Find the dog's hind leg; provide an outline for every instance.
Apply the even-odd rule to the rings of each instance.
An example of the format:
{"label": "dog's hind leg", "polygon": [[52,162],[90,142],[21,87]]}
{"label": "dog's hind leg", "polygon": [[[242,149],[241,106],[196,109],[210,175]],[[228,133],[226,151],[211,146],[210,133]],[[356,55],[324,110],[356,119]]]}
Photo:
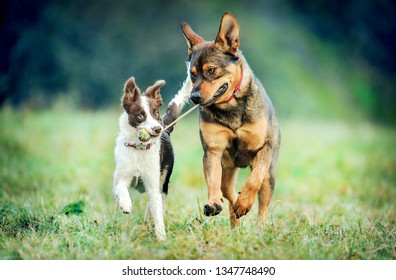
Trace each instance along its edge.
{"label": "dog's hind leg", "polygon": [[236,218],[236,217],[235,213],[233,209],[233,205],[237,199],[237,195],[234,188],[237,178],[237,168],[228,169],[224,168],[222,173],[221,190],[223,194],[223,195],[229,202],[229,206],[230,220],[231,228],[235,228],[233,227],[240,225],[240,220]]}
{"label": "dog's hind leg", "polygon": [[279,129],[277,134],[274,137],[274,145],[272,155],[272,160],[268,172],[258,193],[258,200],[259,204],[258,209],[258,225],[263,227],[267,221],[267,213],[268,207],[272,198],[273,193],[275,186],[276,166],[279,154],[279,150],[281,138],[280,138]]}
{"label": "dog's hind leg", "polygon": [[265,224],[267,220],[267,213],[268,207],[272,197],[273,192],[275,185],[275,176],[269,172],[267,176],[266,176],[260,189],[258,193],[258,203],[259,201],[258,210],[258,225],[261,226],[265,225]]}

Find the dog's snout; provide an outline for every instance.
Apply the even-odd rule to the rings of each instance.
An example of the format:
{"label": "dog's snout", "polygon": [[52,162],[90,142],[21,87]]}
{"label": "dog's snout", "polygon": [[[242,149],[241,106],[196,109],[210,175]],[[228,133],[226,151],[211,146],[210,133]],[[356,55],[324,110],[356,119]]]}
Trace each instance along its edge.
{"label": "dog's snout", "polygon": [[157,135],[159,135],[161,133],[162,129],[162,127],[160,126],[156,126],[152,128],[152,131]]}
{"label": "dog's snout", "polygon": [[190,99],[194,104],[198,104],[202,103],[202,94],[200,93],[201,92],[196,91],[192,92],[190,96]]}

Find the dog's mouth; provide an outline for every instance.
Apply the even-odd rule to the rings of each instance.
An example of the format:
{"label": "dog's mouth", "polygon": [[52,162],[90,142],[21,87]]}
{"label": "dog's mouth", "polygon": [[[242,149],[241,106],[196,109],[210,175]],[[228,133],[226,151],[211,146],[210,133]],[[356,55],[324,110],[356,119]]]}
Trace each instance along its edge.
{"label": "dog's mouth", "polygon": [[214,96],[217,98],[218,97],[225,93],[228,89],[228,83],[224,83],[219,89]]}
{"label": "dog's mouth", "polygon": [[211,105],[220,97],[228,90],[228,83],[224,83],[216,92],[206,103],[200,105],[203,107],[207,107]]}
{"label": "dog's mouth", "polygon": [[160,136],[161,134],[162,129],[158,131],[150,131],[148,132],[152,138],[154,138]]}
{"label": "dog's mouth", "polygon": [[162,129],[161,125],[156,127],[154,127],[151,129],[142,128],[138,129],[137,133],[138,139],[142,142],[146,142],[150,140],[151,138],[155,138],[161,135]]}

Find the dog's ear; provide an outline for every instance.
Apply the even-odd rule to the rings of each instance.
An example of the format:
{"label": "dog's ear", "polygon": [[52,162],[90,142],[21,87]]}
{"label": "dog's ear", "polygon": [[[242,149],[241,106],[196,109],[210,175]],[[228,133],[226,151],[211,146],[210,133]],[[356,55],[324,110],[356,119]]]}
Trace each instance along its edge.
{"label": "dog's ear", "polygon": [[164,80],[160,80],[153,83],[155,84],[147,88],[144,94],[146,96],[149,98],[156,100],[157,104],[158,108],[159,107],[163,104],[162,99],[160,92],[160,88],[164,86],[165,85],[165,81]]}
{"label": "dog's ear", "polygon": [[188,54],[190,58],[195,46],[204,42],[204,39],[195,33],[187,23],[183,22],[181,25],[181,27],[183,34],[186,39],[188,47]]}
{"label": "dog's ear", "polygon": [[227,12],[223,16],[221,20],[220,27],[215,41],[216,45],[220,47],[225,53],[229,53],[235,56],[237,55],[239,43],[239,25],[237,21],[232,14]]}
{"label": "dog's ear", "polygon": [[140,101],[141,92],[140,90],[136,84],[135,81],[134,77],[130,77],[127,81],[124,86],[124,93],[121,100],[123,108],[128,112],[133,103],[141,102]]}

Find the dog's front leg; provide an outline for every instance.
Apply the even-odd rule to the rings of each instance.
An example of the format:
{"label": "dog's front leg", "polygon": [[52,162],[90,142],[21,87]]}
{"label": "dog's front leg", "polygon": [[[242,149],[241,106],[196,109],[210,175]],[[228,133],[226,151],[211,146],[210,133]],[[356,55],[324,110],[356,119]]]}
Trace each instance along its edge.
{"label": "dog's front leg", "polygon": [[260,189],[263,183],[265,176],[268,172],[269,168],[272,158],[272,150],[269,143],[266,143],[263,148],[259,151],[253,161],[252,167],[252,171],[247,180],[239,195],[237,200],[233,207],[236,217],[239,218],[247,214],[253,206],[257,193]]}
{"label": "dog's front leg", "polygon": [[[151,211],[149,205],[151,204],[147,204],[146,211],[145,210],[144,220],[145,222],[149,222],[152,221]],[[166,205],[165,201],[166,199],[166,195],[165,193],[161,193],[162,197],[162,203],[163,215],[165,218],[165,213]]]}
{"label": "dog's front leg", "polygon": [[211,216],[218,215],[222,211],[223,205],[222,193],[221,188],[222,169],[221,162],[222,153],[218,150],[212,149],[208,149],[204,154],[203,164],[205,177],[208,189],[208,203],[204,207],[204,214],[207,216]]}
{"label": "dog's front leg", "polygon": [[118,204],[120,208],[124,214],[130,214],[132,211],[132,205],[128,190],[129,185],[130,187],[131,181],[131,176],[129,170],[124,170],[121,168],[117,168],[114,174],[114,179],[113,192],[116,198]]}
{"label": "dog's front leg", "polygon": [[[142,179],[143,179],[148,197],[148,207],[151,213],[152,218],[154,223],[155,233],[158,240],[162,240],[166,239],[166,235],[164,221],[163,203],[163,199],[160,188],[160,181],[159,176],[153,176],[153,174],[149,174],[148,176],[143,176]],[[159,169],[158,172],[159,175]]]}
{"label": "dog's front leg", "polygon": [[203,122],[203,120],[200,124],[201,141],[204,149],[204,156],[203,161],[204,173],[208,189],[208,203],[204,207],[204,214],[207,216],[213,216],[218,214],[222,211],[223,203],[221,187],[222,171],[222,165],[221,163],[224,151],[232,140],[233,133],[230,129],[218,124]]}

